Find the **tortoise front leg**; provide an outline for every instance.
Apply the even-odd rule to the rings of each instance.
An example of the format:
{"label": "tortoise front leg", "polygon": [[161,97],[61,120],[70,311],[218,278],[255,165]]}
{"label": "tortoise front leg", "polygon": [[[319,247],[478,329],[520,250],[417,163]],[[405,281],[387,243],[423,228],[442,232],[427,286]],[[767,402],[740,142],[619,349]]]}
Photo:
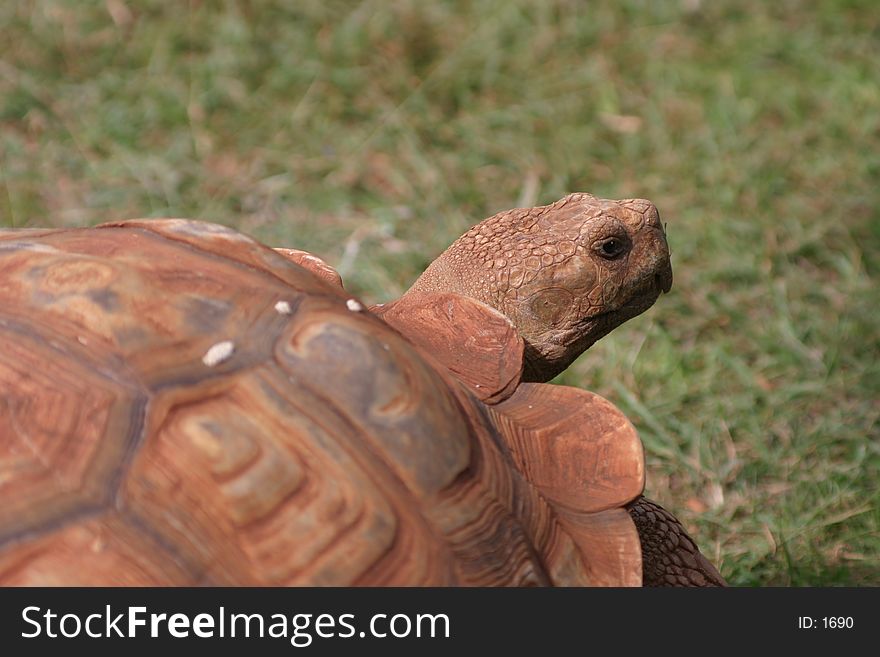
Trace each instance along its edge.
{"label": "tortoise front leg", "polygon": [[641,545],[643,581],[643,586],[668,587],[723,587],[728,585],[716,568],[704,557],[676,517],[656,503],[641,495],[626,507],[637,528]]}

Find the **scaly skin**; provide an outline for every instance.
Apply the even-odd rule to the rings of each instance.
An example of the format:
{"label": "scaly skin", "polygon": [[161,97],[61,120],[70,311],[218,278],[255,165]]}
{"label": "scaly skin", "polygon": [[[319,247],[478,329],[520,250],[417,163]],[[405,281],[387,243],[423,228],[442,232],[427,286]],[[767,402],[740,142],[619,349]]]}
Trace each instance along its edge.
{"label": "scaly skin", "polygon": [[641,496],[626,507],[638,530],[642,549],[643,569],[643,582],[644,586],[665,587],[701,587],[726,586],[726,582],[717,570],[700,552],[696,544],[686,532],[680,522],[670,513],[651,500]]}
{"label": "scaly skin", "polygon": [[509,317],[526,343],[524,381],[548,381],[562,371],[599,338],[651,306],[660,294],[669,290],[673,279],[666,237],[656,208],[650,201],[639,199],[612,201],[577,192],[547,206],[506,211],[489,218],[474,226],[431,264],[408,292],[455,292],[482,301]]}

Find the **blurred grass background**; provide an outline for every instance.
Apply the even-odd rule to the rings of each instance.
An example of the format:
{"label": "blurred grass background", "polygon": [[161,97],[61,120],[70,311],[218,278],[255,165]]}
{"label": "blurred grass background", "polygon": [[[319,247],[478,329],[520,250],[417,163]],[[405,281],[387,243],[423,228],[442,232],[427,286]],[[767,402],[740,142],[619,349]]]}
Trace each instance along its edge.
{"label": "blurred grass background", "polygon": [[136,216],[188,216],[233,225],[273,245],[297,246],[320,254],[340,270],[350,290],[373,302],[398,296],[434,256],[472,223],[505,208],[550,202],[570,191],[653,199],[667,222],[676,278],[672,294],[592,348],[559,380],[604,394],[631,416],[648,448],[648,493],[680,516],[732,585],[880,585],[880,294],[880,13],[872,0],[798,2],[668,0],[609,2],[490,0],[135,2],[124,0],[0,2],[0,226],[83,225]]}

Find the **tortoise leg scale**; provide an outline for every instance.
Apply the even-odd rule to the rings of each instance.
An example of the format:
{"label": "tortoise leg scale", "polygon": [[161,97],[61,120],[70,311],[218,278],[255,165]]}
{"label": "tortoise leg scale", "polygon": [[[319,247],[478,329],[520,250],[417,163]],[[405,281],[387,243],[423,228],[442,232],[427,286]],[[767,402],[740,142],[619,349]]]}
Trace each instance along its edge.
{"label": "tortoise leg scale", "polygon": [[718,571],[700,552],[696,544],[686,532],[680,522],[671,514],[659,505],[643,496],[640,496],[626,507],[637,528],[642,549],[643,585],[658,587],[724,587],[728,585]]}

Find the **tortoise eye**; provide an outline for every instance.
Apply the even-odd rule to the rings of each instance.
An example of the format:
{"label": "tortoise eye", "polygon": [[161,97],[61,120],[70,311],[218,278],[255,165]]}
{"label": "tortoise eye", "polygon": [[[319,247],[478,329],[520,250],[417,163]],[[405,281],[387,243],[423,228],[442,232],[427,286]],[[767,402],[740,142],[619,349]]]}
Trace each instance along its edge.
{"label": "tortoise eye", "polygon": [[616,238],[609,238],[598,245],[598,250],[600,255],[608,259],[613,259],[621,255],[625,250],[625,243],[623,240]]}

